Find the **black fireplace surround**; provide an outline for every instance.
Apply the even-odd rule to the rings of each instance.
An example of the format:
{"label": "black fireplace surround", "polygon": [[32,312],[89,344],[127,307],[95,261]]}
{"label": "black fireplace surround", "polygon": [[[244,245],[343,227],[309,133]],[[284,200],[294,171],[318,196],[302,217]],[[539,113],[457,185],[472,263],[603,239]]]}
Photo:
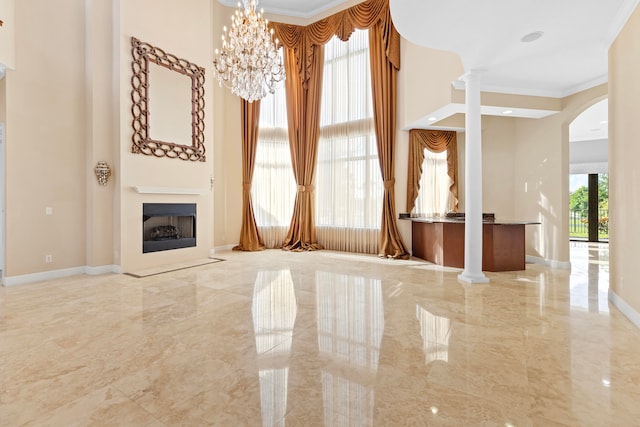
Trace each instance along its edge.
{"label": "black fireplace surround", "polygon": [[143,214],[142,218],[143,234],[143,253],[147,253],[168,250],[192,247],[196,246],[196,203],[143,203]]}

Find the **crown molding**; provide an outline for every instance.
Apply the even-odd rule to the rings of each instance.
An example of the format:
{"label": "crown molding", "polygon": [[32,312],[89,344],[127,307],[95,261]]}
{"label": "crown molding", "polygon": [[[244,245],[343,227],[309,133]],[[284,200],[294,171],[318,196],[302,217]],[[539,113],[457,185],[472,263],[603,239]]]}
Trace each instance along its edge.
{"label": "crown molding", "polygon": [[605,37],[605,43],[608,48],[615,40],[626,23],[640,2],[640,0],[633,0],[628,2],[623,3],[611,25],[608,32]]}
{"label": "crown molding", "polygon": [[[339,6],[347,1],[343,0],[332,0],[308,12],[302,12],[290,9],[279,7],[264,7],[259,4],[260,8],[263,8],[266,13],[306,19],[312,18],[326,11]],[[237,8],[237,1],[229,0],[217,0],[222,4],[228,7]]]}

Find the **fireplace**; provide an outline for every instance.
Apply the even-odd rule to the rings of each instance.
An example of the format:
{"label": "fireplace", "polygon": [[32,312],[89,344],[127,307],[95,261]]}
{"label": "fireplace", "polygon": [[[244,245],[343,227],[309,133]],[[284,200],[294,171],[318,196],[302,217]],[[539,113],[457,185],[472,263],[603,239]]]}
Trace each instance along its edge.
{"label": "fireplace", "polygon": [[147,253],[168,250],[192,247],[196,246],[196,203],[143,203],[143,253]]}

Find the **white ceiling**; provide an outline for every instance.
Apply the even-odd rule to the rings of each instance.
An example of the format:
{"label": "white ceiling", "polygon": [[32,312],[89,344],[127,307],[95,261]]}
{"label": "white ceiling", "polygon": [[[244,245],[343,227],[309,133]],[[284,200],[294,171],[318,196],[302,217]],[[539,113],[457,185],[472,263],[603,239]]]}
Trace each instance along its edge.
{"label": "white ceiling", "polygon": [[[459,53],[466,70],[483,69],[482,88],[486,91],[557,97],[563,97],[607,81],[607,50],[638,3],[638,0],[441,0],[390,0],[391,13],[396,27],[403,37],[418,45]],[[520,42],[523,36],[541,30],[544,34],[539,40],[529,43]]]}

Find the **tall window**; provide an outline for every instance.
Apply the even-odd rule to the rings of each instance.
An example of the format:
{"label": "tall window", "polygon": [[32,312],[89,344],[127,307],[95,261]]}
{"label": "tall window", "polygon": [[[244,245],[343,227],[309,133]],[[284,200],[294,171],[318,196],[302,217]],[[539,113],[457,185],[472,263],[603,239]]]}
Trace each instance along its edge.
{"label": "tall window", "polygon": [[447,172],[447,150],[440,153],[434,153],[425,148],[424,153],[425,157],[422,166],[422,174],[420,180],[420,187],[415,204],[415,212],[429,216],[442,216],[447,212],[453,210],[453,205],[454,201],[450,189],[452,181]]}
{"label": "tall window", "polygon": [[383,191],[383,184],[379,168],[374,126],[369,58],[368,34],[366,30],[356,30],[346,43],[335,37],[325,45],[325,58],[318,153],[318,160],[316,172],[316,202],[315,206],[318,241],[327,249],[372,253],[376,253],[380,227]]}
{"label": "tall window", "polygon": [[296,191],[296,185],[291,162],[288,134],[285,90],[283,86],[274,93],[262,99],[261,104],[259,130],[254,173],[252,184],[252,201],[257,225],[266,247],[272,248],[280,247],[286,236],[292,217]]}

